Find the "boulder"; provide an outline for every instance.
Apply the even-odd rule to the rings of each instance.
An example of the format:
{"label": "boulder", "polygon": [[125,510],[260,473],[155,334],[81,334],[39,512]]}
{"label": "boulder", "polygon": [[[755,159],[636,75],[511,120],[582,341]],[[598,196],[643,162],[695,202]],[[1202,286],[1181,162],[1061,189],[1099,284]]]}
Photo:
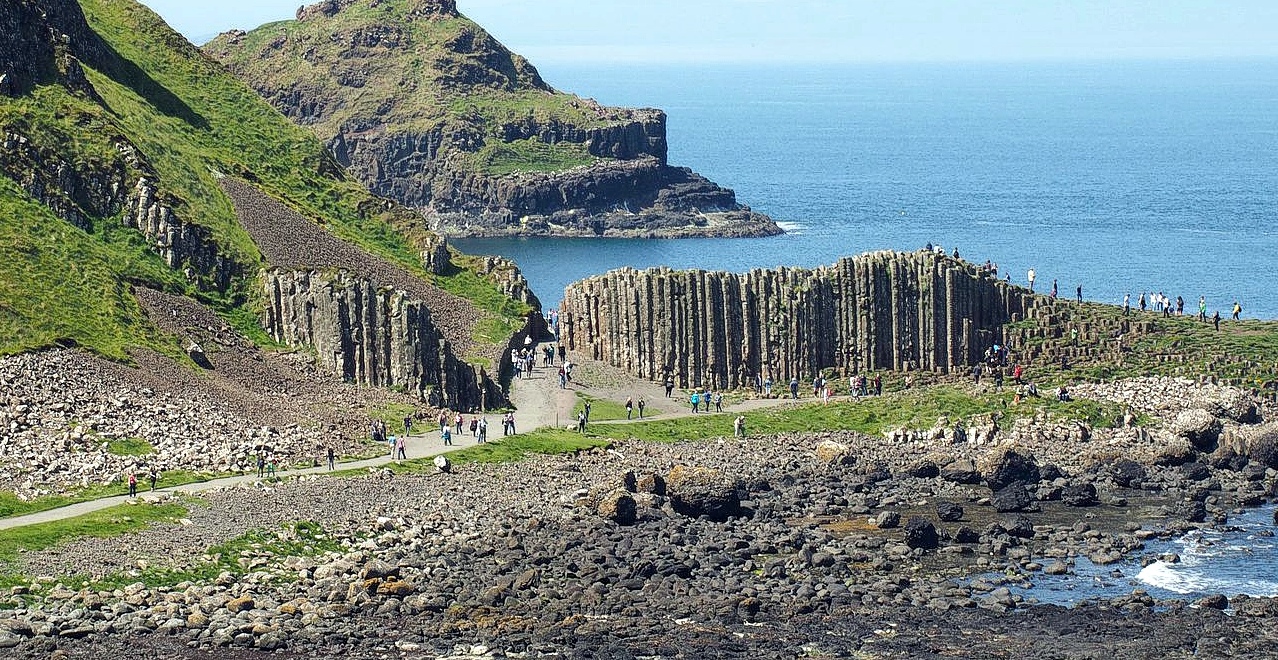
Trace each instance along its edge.
{"label": "boulder", "polygon": [[600,498],[596,510],[599,515],[609,519],[621,525],[629,525],[635,522],[637,508],[635,498],[628,492],[621,489],[616,489],[607,493]]}
{"label": "boulder", "polygon": [[981,479],[981,475],[972,462],[965,459],[958,459],[948,464],[944,467],[940,469],[940,478],[959,484],[972,485],[980,483]]}
{"label": "boulder", "polygon": [[826,439],[818,443],[815,449],[815,453],[818,459],[824,463],[831,465],[842,466],[849,466],[855,464],[857,458],[853,455],[851,447],[845,444]]}
{"label": "boulder", "polygon": [[938,466],[930,460],[925,459],[910,465],[905,472],[912,477],[922,479],[928,479],[937,477],[940,472]]}
{"label": "boulder", "polygon": [[882,511],[875,519],[876,526],[881,529],[892,529],[900,526],[900,513],[896,511]]}
{"label": "boulder", "polygon": [[1021,515],[1013,518],[1007,521],[1004,526],[1006,533],[1010,536],[1026,539],[1032,539],[1035,535],[1032,521],[1027,516]]}
{"label": "boulder", "polygon": [[227,610],[233,614],[251,610],[254,608],[255,604],[251,596],[244,595],[230,600],[226,604]]}
{"label": "boulder", "polygon": [[1194,448],[1186,439],[1168,434],[1162,434],[1156,456],[1152,460],[1156,465],[1167,466],[1177,466],[1193,461],[1196,457]]}
{"label": "boulder", "polygon": [[991,497],[991,505],[1000,513],[1024,511],[1031,507],[1034,501],[1025,484],[1021,482],[1013,482],[994,492]]}
{"label": "boulder", "polygon": [[1188,441],[1196,450],[1207,452],[1214,451],[1221,432],[1222,426],[1219,420],[1206,410],[1199,408],[1191,408],[1180,412],[1169,426],[1169,430],[1175,435]]}
{"label": "boulder", "polygon": [[915,549],[933,549],[939,546],[939,536],[933,523],[921,517],[913,516],[906,522],[903,529],[905,534],[904,543],[909,547]]}
{"label": "boulder", "polygon": [[662,496],[666,495],[666,487],[664,478],[661,475],[653,473],[645,473],[645,474],[637,476],[635,481],[634,492]]}
{"label": "boulder", "polygon": [[1196,461],[1183,464],[1179,469],[1185,479],[1196,482],[1205,480],[1211,478],[1211,469],[1206,465]]}
{"label": "boulder", "polygon": [[1207,511],[1204,503],[1196,500],[1186,500],[1179,505],[1176,509],[1176,515],[1187,522],[1194,523],[1204,523],[1207,517]]}
{"label": "boulder", "polygon": [[1272,469],[1278,469],[1278,429],[1271,427],[1262,432],[1257,434],[1251,439],[1247,452],[1247,456],[1251,461]]}
{"label": "boulder", "polygon": [[961,520],[965,513],[963,507],[957,503],[945,501],[941,501],[936,504],[936,512],[939,520],[943,522],[953,522]]}
{"label": "boulder", "polygon": [[382,579],[399,575],[399,568],[384,561],[377,559],[373,559],[365,563],[360,572],[360,576],[365,579]]}
{"label": "boulder", "polygon": [[1087,507],[1097,505],[1099,502],[1096,489],[1094,485],[1090,483],[1075,483],[1067,486],[1062,490],[1061,499],[1062,503],[1071,507]]}
{"label": "boulder", "polygon": [[1020,482],[1024,484],[1036,484],[1040,479],[1039,467],[1031,455],[1021,453],[1011,449],[1007,449],[990,455],[982,462],[981,471],[983,477],[991,490],[998,491],[1015,482]]}
{"label": "boulder", "polygon": [[666,479],[667,494],[675,511],[683,515],[694,517],[704,515],[714,520],[723,521],[740,513],[740,498],[736,480],[716,470],[702,467],[692,467],[677,465],[669,473]]}
{"label": "boulder", "polygon": [[975,530],[966,526],[961,526],[954,532],[954,542],[962,544],[974,544],[980,542],[980,534]]}
{"label": "boulder", "polygon": [[1110,469],[1110,476],[1117,485],[1124,488],[1139,488],[1141,483],[1147,478],[1147,473],[1145,468],[1139,463],[1130,459],[1120,459],[1113,464]]}
{"label": "boulder", "polygon": [[1258,410],[1255,400],[1244,391],[1233,388],[1222,388],[1216,391],[1204,395],[1194,402],[1194,407],[1199,408],[1216,417],[1221,417],[1245,424],[1251,424],[1258,421]]}
{"label": "boulder", "polygon": [[438,455],[432,460],[439,473],[451,473],[451,462],[445,455]]}

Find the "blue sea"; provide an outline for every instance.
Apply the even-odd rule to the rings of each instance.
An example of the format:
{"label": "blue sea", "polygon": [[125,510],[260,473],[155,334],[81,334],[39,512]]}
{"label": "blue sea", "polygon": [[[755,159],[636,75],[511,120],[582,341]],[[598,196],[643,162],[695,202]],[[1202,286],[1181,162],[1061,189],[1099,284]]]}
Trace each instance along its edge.
{"label": "blue sea", "polygon": [[1161,291],[1194,307],[1200,294],[1226,317],[1237,299],[1247,317],[1278,318],[1278,132],[1278,60],[763,66],[558,66],[541,70],[553,86],[613,105],[662,107],[669,115],[670,163],[688,166],[736,192],[740,201],[775,218],[789,233],[766,239],[597,240],[491,239],[456,241],[464,251],[515,258],[547,307],[556,305],[569,281],[622,266],[744,270],[781,265],[814,266],[877,249],[915,250],[930,242],[976,262],[993,261],[1017,283],[1034,267],[1040,288],[1057,279],[1062,296],[1072,296],[1081,283],[1085,299],[1118,304],[1127,292]]}

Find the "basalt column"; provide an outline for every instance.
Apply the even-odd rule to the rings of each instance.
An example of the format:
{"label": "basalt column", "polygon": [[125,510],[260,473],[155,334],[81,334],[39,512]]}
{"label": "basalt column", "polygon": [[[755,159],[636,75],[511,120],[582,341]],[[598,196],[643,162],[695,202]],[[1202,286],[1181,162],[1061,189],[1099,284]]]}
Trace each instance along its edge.
{"label": "basalt column", "polygon": [[751,386],[768,377],[781,384],[793,378],[807,381],[819,372],[857,373],[866,371],[923,369],[943,372],[973,364],[987,346],[1002,339],[1002,324],[1027,312],[1030,294],[978,270],[974,265],[931,252],[901,253],[877,252],[841,260],[832,266],[813,269],[755,270],[744,274],[692,271],[622,269],[574,283],[566,289],[561,314],[568,320],[569,342],[589,355],[641,377],[659,381],[669,374],[680,387],[738,388]]}

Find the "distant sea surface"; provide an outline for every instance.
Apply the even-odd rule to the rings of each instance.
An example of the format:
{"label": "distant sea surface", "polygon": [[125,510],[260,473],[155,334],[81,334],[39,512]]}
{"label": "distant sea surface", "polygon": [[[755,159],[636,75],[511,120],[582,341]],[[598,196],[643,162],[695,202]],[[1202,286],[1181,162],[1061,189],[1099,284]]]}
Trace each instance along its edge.
{"label": "distant sea surface", "polygon": [[739,201],[775,218],[789,233],[765,239],[599,240],[477,239],[456,242],[466,252],[504,255],[517,260],[546,307],[555,306],[570,281],[623,266],[745,270],[782,265],[813,267],[874,249],[915,250],[930,242],[978,263],[991,260],[1020,284],[1034,267],[1040,291],[1057,279],[1061,296],[1072,297],[1081,283],[1085,299],[1118,304],[1126,292],[1161,291],[1195,311],[1200,294],[1226,318],[1237,299],[1247,317],[1278,318],[1278,60],[1078,63],[800,66],[559,66],[541,71],[553,86],[612,105],[661,107],[669,114],[669,159],[736,191]]}

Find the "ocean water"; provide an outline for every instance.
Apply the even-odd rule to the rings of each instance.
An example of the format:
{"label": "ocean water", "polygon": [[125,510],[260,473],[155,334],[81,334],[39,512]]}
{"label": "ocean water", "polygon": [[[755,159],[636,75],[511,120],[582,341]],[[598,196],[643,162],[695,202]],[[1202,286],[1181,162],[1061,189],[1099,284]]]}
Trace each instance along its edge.
{"label": "ocean water", "polygon": [[787,235],[761,239],[600,240],[480,239],[456,241],[463,251],[510,256],[518,262],[546,306],[556,305],[566,283],[620,266],[744,270],[782,265],[817,266],[868,250],[914,250],[931,241],[977,262],[992,261],[1022,284],[1028,268],[1036,268],[1040,289],[1058,279],[1061,296],[1072,296],[1080,283],[1086,299],[1118,304],[1126,292],[1161,291],[1194,307],[1201,294],[1226,317],[1236,298],[1248,317],[1278,318],[1278,225],[1278,60],[1226,61],[806,66],[581,66],[546,68],[541,72],[553,85],[608,104],[662,107],[669,115],[670,162],[694,169],[737,192],[738,200],[780,221]]}
{"label": "ocean water", "polygon": [[1071,573],[1058,576],[1036,575],[1028,586],[1009,586],[1015,592],[1043,603],[1069,605],[1083,600],[1112,598],[1130,594],[1139,588],[1155,598],[1192,600],[1215,594],[1268,597],[1278,595],[1278,543],[1273,522],[1274,504],[1232,516],[1226,528],[1197,530],[1171,541],[1149,541],[1141,554],[1146,556],[1177,555],[1179,562],[1155,561],[1143,567],[1138,556],[1115,564],[1097,565],[1082,557],[1075,558]]}

